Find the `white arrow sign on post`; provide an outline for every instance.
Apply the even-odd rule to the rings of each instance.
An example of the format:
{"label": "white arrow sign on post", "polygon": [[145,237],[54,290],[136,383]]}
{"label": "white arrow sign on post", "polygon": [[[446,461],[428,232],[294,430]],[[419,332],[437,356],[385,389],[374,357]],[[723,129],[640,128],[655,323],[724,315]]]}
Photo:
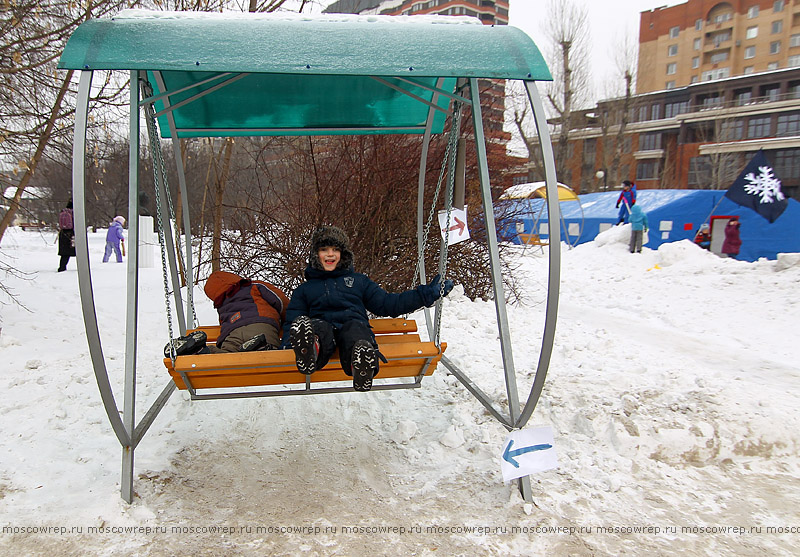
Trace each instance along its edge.
{"label": "white arrow sign on post", "polygon": [[453,208],[450,213],[449,233],[448,235],[447,212],[443,210],[438,212],[438,218],[443,239],[448,238],[448,246],[461,242],[470,238],[467,222],[467,205],[462,209]]}
{"label": "white arrow sign on post", "polygon": [[546,426],[537,428],[513,431],[507,437],[501,461],[501,467],[504,483],[517,478],[559,467],[554,445],[554,441],[552,429]]}

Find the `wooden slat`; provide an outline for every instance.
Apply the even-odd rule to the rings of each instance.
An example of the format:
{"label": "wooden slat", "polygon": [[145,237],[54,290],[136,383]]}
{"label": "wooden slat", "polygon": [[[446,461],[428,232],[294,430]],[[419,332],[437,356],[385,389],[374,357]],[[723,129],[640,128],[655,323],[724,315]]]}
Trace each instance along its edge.
{"label": "wooden slat", "polygon": [[[373,319],[369,321],[375,335],[388,334],[411,333],[417,332],[417,325],[415,320],[407,320],[399,318],[383,318],[379,319]],[[215,342],[219,335],[220,327],[216,325],[201,326],[196,329],[189,329],[188,332],[195,330],[201,330],[207,333],[207,342],[211,343]]]}
{"label": "wooden slat", "polygon": [[[172,369],[171,359],[163,360],[180,390],[186,388],[178,371],[186,371],[195,389],[240,387],[305,383],[306,377],[296,370],[293,350],[276,350],[270,351],[182,356],[176,359],[176,369]],[[418,375],[426,364],[425,376],[432,374],[442,355],[433,342],[396,342],[392,336],[379,338],[381,353],[390,361],[380,364],[379,378],[412,377]],[[336,381],[352,381],[341,369],[338,355],[334,355],[328,365],[311,375],[311,383]],[[384,342],[388,338],[392,338],[392,342]],[[443,342],[442,352],[447,348]]]}

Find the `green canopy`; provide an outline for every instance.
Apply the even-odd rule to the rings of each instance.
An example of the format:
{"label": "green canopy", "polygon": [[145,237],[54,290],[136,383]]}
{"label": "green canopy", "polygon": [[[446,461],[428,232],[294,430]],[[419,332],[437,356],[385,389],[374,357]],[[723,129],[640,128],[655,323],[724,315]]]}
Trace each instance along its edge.
{"label": "green canopy", "polygon": [[[369,133],[423,133],[430,104],[446,110],[458,78],[486,78],[536,80],[552,79],[538,48],[526,34],[511,26],[483,26],[476,19],[444,16],[377,16],[270,14],[171,12],[127,10],[112,18],[86,21],[72,34],[59,62],[59,68],[79,70],[147,70],[156,96],[168,91],[178,137],[207,136],[338,134]],[[440,109],[433,123],[434,133],[442,131],[445,114]],[[169,135],[166,119],[160,118],[161,135]],[[161,99],[156,104],[158,112],[167,107]]]}

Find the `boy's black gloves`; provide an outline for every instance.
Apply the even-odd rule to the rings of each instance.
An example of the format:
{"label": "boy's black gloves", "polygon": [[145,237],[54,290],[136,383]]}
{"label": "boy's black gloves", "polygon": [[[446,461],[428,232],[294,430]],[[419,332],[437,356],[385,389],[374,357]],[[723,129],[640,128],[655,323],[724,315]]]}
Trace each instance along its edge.
{"label": "boy's black gloves", "polygon": [[439,299],[440,295],[447,296],[453,288],[454,284],[452,280],[447,279],[441,284],[441,277],[438,273],[428,285],[420,285],[417,289],[422,297],[424,305],[428,307],[434,304],[437,299]]}

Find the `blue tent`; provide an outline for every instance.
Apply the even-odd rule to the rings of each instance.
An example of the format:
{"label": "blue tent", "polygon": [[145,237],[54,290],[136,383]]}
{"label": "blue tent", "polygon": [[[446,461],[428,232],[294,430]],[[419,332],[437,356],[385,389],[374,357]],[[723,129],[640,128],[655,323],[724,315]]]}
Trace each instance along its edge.
{"label": "blue tent", "polygon": [[[785,212],[772,224],[750,209],[741,206],[724,197],[725,190],[637,190],[637,202],[647,214],[650,226],[648,248],[657,249],[662,244],[686,239],[693,240],[700,225],[716,217],[721,219],[713,231],[712,250],[721,245],[720,230],[726,220],[719,217],[738,215],[741,223],[742,248],[738,259],[754,261],[762,257],[774,260],[780,252],[800,252],[800,204],[791,198]],[[601,232],[614,225],[618,219],[618,210],[615,205],[620,192],[613,191],[580,195],[580,202],[560,202],[563,217],[562,236],[569,235],[569,243],[575,245],[591,241]],[[548,235],[548,215],[541,199],[511,201],[501,204],[498,220],[501,225],[501,236],[520,244],[517,232],[538,234],[544,240]]]}

